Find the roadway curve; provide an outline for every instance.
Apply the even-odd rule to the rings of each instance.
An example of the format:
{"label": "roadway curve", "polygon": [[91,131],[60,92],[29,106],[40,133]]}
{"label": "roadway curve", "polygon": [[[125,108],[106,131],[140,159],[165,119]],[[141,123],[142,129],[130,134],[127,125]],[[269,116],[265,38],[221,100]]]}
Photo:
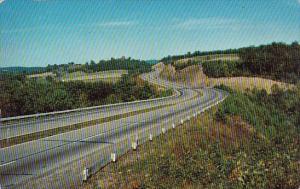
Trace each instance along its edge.
{"label": "roadway curve", "polygon": [[141,76],[144,80],[176,90],[177,94],[171,97],[153,100],[150,100],[106,106],[61,114],[54,118],[42,117],[33,121],[30,119],[22,119],[22,123],[17,121],[4,126],[3,129],[11,128],[11,130],[15,129],[10,136],[21,135],[20,130],[24,132],[35,132],[36,130],[55,127],[66,124],[76,123],[87,119],[89,120],[113,114],[128,112],[139,109],[148,108],[159,105],[169,105],[155,110],[99,124],[93,126],[56,135],[20,144],[0,149],[0,188],[78,188],[82,178],[82,171],[84,167],[89,167],[91,172],[95,172],[106,164],[110,162],[111,153],[115,153],[119,156],[127,152],[131,147],[131,142],[138,140],[139,144],[149,140],[149,135],[156,136],[160,134],[163,128],[167,130],[172,127],[173,122],[177,125],[183,120],[186,120],[194,114],[198,114],[225,99],[227,94],[221,91],[209,88],[197,89],[193,89],[167,81],[163,80],[158,77],[159,69]]}

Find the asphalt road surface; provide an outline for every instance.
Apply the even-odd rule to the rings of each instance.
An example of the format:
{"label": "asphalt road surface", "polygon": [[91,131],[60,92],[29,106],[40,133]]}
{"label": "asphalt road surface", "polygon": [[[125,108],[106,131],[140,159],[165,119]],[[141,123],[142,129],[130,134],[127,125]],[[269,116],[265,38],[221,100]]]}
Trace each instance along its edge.
{"label": "asphalt road surface", "polygon": [[150,134],[154,137],[171,128],[173,123],[177,125],[195,115],[201,116],[200,113],[209,108],[215,105],[226,98],[227,94],[219,90],[209,88],[197,89],[192,89],[187,86],[177,84],[159,79],[158,76],[159,70],[141,76],[143,79],[153,83],[177,90],[177,94],[171,97],[154,100],[107,106],[101,108],[72,112],[51,117],[44,117],[34,120],[23,120],[19,123],[16,121],[3,126],[3,131],[9,127],[11,134],[1,135],[3,138],[47,129],[85,121],[116,114],[124,113],[160,105],[170,105],[158,109],[123,118],[60,134],[0,149],[0,188],[78,188],[82,180],[82,172],[85,167],[92,173],[111,161],[111,154],[115,153],[117,157],[125,153],[131,149],[132,142],[138,141],[139,144],[149,140]]}

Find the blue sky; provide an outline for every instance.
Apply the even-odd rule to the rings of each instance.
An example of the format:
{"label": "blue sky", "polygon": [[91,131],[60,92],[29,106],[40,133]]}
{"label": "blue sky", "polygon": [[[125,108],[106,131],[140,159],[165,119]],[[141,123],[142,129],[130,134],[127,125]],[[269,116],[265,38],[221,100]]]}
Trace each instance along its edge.
{"label": "blue sky", "polygon": [[0,0],[0,28],[1,32],[0,45],[0,66],[45,66],[49,64],[61,64],[70,62],[81,63],[92,60],[108,59],[114,57],[128,56],[138,59],[159,59],[167,55],[180,54],[197,50],[203,51],[221,49],[234,48],[252,45],[266,44],[274,41],[290,43],[294,41],[300,41],[300,0],[204,0],[186,1],[166,0],[162,1],[156,0],[131,0],[125,1],[97,0]]}

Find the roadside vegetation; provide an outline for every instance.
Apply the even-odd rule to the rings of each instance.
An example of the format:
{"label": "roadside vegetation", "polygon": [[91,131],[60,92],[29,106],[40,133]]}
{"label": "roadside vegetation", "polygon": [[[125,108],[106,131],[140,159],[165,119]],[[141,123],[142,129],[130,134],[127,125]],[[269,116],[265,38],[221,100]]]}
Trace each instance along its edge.
{"label": "roadside vegetation", "polygon": [[120,158],[117,163],[109,164],[92,177],[83,187],[87,189],[99,187],[104,188],[229,188],[297,188],[300,184],[300,147],[300,109],[300,86],[291,90],[282,90],[274,84],[271,95],[265,91],[256,89],[246,92],[239,92],[234,89],[224,86],[218,87],[231,93],[226,100],[218,106],[182,125],[164,135],[157,136],[153,142],[148,142],[140,146],[137,151],[132,151]]}
{"label": "roadside vegetation", "polygon": [[137,76],[132,74],[124,76],[116,83],[107,83],[99,81],[89,83],[81,81],[63,82],[56,81],[49,77],[46,79],[27,79],[24,75],[6,74],[1,74],[0,83],[0,104],[2,116],[7,117],[47,112],[64,110],[76,108],[100,105],[113,103],[124,102],[167,96],[172,94],[172,90],[158,89],[146,82],[138,81]]}

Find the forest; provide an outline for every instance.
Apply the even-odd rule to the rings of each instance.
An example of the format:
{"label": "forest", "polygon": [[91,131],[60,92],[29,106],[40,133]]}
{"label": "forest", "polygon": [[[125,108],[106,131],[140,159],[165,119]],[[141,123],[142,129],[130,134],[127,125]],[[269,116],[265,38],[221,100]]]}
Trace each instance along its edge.
{"label": "forest", "polygon": [[76,64],[73,62],[71,62],[67,64],[63,64],[57,65],[58,64],[50,65],[46,66],[46,71],[51,72],[55,72],[53,73],[59,74],[62,72],[67,72],[71,73],[72,72],[81,71],[89,73],[92,72],[96,72],[112,70],[128,70],[129,73],[142,73],[151,71],[151,64],[150,64],[145,61],[137,60],[129,58],[117,58],[119,59],[112,58],[109,60],[101,60],[97,63],[93,60],[84,64]]}
{"label": "forest", "polygon": [[0,80],[0,105],[3,117],[7,117],[23,115],[56,111],[71,109],[75,108],[93,106],[105,104],[123,102],[153,98],[158,97],[167,96],[172,94],[172,90],[158,90],[146,82],[137,82],[136,76],[131,74],[131,75],[124,76],[115,84],[98,81],[99,82],[84,82],[80,81],[68,82],[63,82],[55,81],[50,78],[37,80],[31,79],[27,79],[23,74],[11,74],[3,75],[2,73]]}

